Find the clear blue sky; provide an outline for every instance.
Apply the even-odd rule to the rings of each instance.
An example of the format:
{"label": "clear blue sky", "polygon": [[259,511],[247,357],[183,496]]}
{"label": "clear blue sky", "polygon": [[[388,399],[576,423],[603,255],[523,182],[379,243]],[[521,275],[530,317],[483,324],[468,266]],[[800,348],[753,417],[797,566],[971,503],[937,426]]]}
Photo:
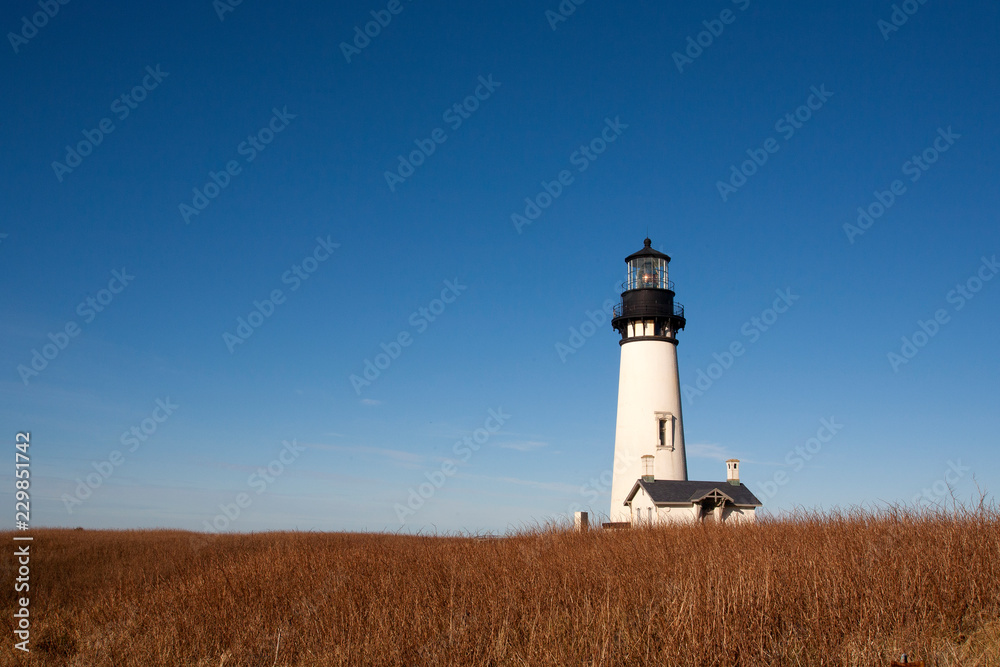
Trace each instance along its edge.
{"label": "clear blue sky", "polygon": [[[207,0],[156,5],[70,2],[28,29],[38,3],[18,0],[3,10],[2,84],[0,260],[3,266],[1,419],[11,452],[16,431],[31,430],[32,525],[203,529],[229,506],[228,530],[501,530],[586,506],[606,513],[614,439],[619,345],[606,321],[571,354],[557,351],[615,292],[628,256],[647,236],[672,258],[671,277],[689,318],[678,349],[682,383],[696,389],[700,371],[717,377],[684,407],[691,479],[721,479],[730,454],[743,459],[743,479],[772,510],[905,501],[950,482],[960,498],[1000,487],[996,464],[1000,285],[990,261],[1000,252],[997,5],[977,0],[956,6],[930,0],[892,31],[892,2],[770,3],[744,0],[691,4],[585,2],[562,22],[556,0],[540,3],[242,3],[226,12]],[[807,461],[794,454],[831,418],[844,426]],[[844,230],[898,181],[892,204],[865,229]],[[799,298],[764,331],[758,324],[780,289]],[[399,517],[410,493],[441,483],[417,510]],[[543,180],[558,196],[538,215],[524,202],[543,191]],[[710,367],[736,341],[746,350],[726,370]],[[386,25],[348,49],[374,12]],[[419,148],[435,150],[411,170],[397,158]],[[903,344],[941,309],[935,334]],[[13,463],[3,470],[5,496],[13,506]],[[385,366],[369,385],[362,385],[367,360]],[[401,337],[395,359],[377,355]],[[455,443],[479,436],[478,450]]]}

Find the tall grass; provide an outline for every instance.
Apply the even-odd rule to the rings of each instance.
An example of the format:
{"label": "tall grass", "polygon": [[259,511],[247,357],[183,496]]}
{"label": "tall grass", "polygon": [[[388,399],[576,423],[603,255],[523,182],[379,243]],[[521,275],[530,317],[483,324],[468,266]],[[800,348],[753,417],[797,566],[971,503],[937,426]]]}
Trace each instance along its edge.
{"label": "tall grass", "polygon": [[[36,531],[32,563],[32,652],[27,657],[4,646],[5,664],[151,666],[398,665],[884,665],[904,651],[930,665],[1000,665],[1000,520],[995,506],[933,514],[901,509],[801,515],[744,526],[692,526],[578,533],[548,529],[495,539],[364,534],[273,533],[223,536],[206,542],[191,533],[160,531],[132,532]],[[11,624],[14,602],[12,569],[4,571],[3,617]]]}

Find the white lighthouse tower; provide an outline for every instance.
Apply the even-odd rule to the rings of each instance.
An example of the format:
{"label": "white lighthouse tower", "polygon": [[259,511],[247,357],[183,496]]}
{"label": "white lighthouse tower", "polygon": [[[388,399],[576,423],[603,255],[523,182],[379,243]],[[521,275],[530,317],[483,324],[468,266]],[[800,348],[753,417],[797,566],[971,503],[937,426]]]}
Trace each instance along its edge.
{"label": "white lighthouse tower", "polygon": [[674,301],[673,285],[668,279],[669,256],[652,248],[650,239],[646,238],[642,249],[625,259],[628,268],[621,301],[615,309],[612,326],[620,335],[621,356],[610,517],[611,524],[645,525],[697,521],[753,521],[756,508],[762,504],[739,479],[739,460],[728,460],[726,482],[688,481],[677,355],[677,333],[687,325],[683,306]]}
{"label": "white lighthouse tower", "polygon": [[615,522],[630,521],[630,509],[623,503],[638,479],[687,481],[687,470],[677,355],[677,334],[686,324],[683,306],[674,301],[673,285],[668,278],[669,256],[652,248],[648,237],[642,249],[626,258],[628,278],[623,285],[622,300],[615,310],[612,325],[620,334],[621,356],[610,521]]}

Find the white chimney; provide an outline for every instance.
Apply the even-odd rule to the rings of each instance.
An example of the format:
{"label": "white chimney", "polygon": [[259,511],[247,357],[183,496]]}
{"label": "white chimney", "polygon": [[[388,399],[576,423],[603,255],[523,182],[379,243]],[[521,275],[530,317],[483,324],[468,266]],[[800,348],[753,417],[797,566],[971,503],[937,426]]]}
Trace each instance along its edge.
{"label": "white chimney", "polygon": [[736,486],[740,485],[739,466],[740,461],[737,459],[730,459],[726,461],[727,469],[727,481],[732,485]]}
{"label": "white chimney", "polygon": [[642,472],[642,480],[646,482],[651,482],[655,480],[654,471],[654,462],[655,460],[653,455],[645,455],[641,457],[642,464],[641,468]]}

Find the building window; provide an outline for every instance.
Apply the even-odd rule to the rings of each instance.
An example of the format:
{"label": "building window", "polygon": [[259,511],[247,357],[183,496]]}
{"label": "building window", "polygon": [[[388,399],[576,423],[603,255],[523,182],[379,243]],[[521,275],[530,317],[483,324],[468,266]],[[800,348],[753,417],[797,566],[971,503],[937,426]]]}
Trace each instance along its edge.
{"label": "building window", "polygon": [[666,434],[667,420],[660,418],[659,421],[659,447],[666,447],[666,441],[667,443]]}
{"label": "building window", "polygon": [[649,508],[648,509],[648,523],[651,524],[653,523],[653,508],[651,507]]}

